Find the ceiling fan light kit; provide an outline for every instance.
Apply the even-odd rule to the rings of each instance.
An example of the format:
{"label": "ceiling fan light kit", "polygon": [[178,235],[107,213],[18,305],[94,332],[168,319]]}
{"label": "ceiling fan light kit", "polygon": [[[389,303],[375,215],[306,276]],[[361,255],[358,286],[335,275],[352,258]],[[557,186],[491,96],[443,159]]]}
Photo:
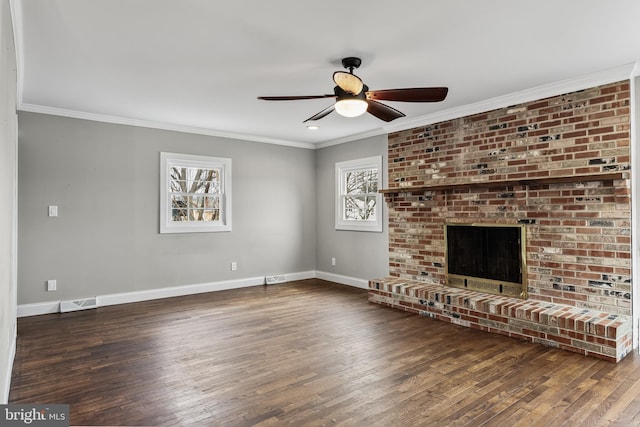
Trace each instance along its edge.
{"label": "ceiling fan light kit", "polygon": [[334,88],[337,100],[334,106],[336,112],[345,117],[356,117],[365,113],[368,108],[365,92],[369,89],[365,85],[361,85],[360,92],[353,94],[355,93],[342,89],[339,85]]}
{"label": "ceiling fan light kit", "polygon": [[356,99],[346,99],[338,100],[335,105],[335,111],[339,114],[345,117],[355,117],[359,116],[363,114],[367,111],[368,105],[366,101],[360,99],[354,98]]}
{"label": "ceiling fan light kit", "polygon": [[342,65],[350,72],[336,71],[333,75],[333,79],[336,85],[334,89],[334,95],[288,96],[274,96],[258,97],[258,99],[272,101],[300,100],[326,98],[336,98],[335,104],[328,107],[305,120],[304,122],[319,120],[334,111],[345,117],[356,117],[368,112],[379,119],[388,122],[406,116],[401,112],[381,102],[379,100],[407,102],[440,102],[446,98],[448,91],[447,87],[435,87],[392,89],[372,91],[362,81],[359,77],[353,74],[353,70],[358,68],[361,64],[360,58],[352,57],[342,58]]}

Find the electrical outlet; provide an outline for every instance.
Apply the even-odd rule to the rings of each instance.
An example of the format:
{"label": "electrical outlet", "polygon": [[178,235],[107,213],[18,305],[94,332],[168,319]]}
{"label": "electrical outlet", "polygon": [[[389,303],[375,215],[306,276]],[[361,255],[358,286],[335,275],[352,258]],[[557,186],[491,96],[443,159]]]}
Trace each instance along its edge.
{"label": "electrical outlet", "polygon": [[56,291],[57,289],[57,280],[47,280],[47,291],[51,292],[52,291]]}
{"label": "electrical outlet", "polygon": [[331,259],[331,264],[332,266],[336,266],[336,259],[337,258],[333,257]]}
{"label": "electrical outlet", "polygon": [[236,271],[237,269],[237,262],[233,261],[232,263],[231,261],[231,271]]}

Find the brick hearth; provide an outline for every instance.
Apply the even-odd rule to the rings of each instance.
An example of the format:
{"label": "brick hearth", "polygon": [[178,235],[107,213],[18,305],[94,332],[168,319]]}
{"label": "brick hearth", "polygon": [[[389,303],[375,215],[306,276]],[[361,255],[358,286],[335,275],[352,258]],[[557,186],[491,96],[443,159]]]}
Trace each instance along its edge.
{"label": "brick hearth", "polygon": [[390,277],[383,279],[370,281],[369,301],[459,325],[490,332],[600,358],[613,362],[618,362],[632,349],[632,325],[630,316],[611,314],[598,311],[539,301],[523,300],[501,296],[487,295],[476,292]]}

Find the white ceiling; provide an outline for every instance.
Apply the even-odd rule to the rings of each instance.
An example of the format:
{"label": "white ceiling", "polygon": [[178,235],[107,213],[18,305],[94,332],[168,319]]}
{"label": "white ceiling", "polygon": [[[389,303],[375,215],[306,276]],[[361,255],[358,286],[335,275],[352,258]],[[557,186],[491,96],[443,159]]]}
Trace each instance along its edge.
{"label": "white ceiling", "polygon": [[[389,1],[343,0],[304,1],[296,0],[241,0],[228,2],[201,0],[12,0],[19,59],[20,109],[185,130],[300,146],[324,145],[406,127],[440,113],[506,96],[562,81],[626,66],[640,59],[640,0],[451,0],[445,1],[407,0]],[[364,63],[356,72],[372,90],[424,86],[449,86],[449,94],[445,102],[433,104],[387,102],[408,116],[387,124],[369,115],[349,119],[333,113],[318,122],[320,130],[308,131],[302,121],[333,103],[331,99],[273,102],[257,100],[260,95],[315,95],[333,92],[332,72],[342,69],[341,57],[360,56]]]}

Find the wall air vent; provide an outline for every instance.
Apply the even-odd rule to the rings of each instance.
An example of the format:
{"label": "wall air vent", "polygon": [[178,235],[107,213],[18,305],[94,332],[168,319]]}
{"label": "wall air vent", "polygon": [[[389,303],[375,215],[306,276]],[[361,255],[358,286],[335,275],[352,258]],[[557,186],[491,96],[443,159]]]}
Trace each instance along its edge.
{"label": "wall air vent", "polygon": [[97,308],[97,301],[96,296],[92,298],[88,298],[79,300],[61,301],[60,304],[60,312],[63,313],[72,311],[76,311]]}
{"label": "wall air vent", "polygon": [[268,285],[286,282],[286,278],[285,275],[274,275],[270,276],[266,276],[265,279],[265,284]]}

